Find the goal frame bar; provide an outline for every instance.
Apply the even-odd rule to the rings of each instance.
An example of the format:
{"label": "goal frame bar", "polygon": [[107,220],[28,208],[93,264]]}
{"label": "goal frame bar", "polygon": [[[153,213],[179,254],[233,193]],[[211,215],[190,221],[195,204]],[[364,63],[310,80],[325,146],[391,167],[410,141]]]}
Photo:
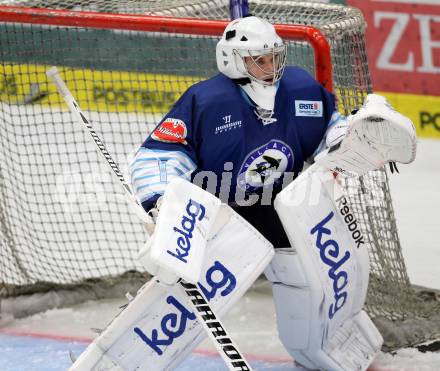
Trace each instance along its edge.
{"label": "goal frame bar", "polygon": [[[225,20],[209,20],[194,18],[182,18],[162,16],[105,13],[86,11],[56,10],[50,9],[9,6],[0,6],[0,22],[21,23],[57,26],[85,27],[99,29],[109,29],[187,34],[203,36],[221,36],[229,21]],[[332,67],[330,46],[324,34],[317,27],[302,25],[275,24],[276,31],[283,40],[296,41],[304,41],[310,44],[314,51],[315,78],[328,90],[333,92],[333,86]]]}

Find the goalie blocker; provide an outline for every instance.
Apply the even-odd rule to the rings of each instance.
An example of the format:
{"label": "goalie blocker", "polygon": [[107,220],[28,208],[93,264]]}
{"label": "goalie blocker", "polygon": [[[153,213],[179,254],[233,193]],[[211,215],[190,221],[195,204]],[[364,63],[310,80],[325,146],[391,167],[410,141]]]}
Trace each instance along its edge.
{"label": "goalie blocker", "polygon": [[274,258],[265,273],[269,280],[273,281],[273,293],[277,311],[277,319],[280,338],[285,347],[297,362],[308,368],[337,371],[365,370],[380,350],[383,339],[371,320],[362,309],[366,297],[369,271],[368,242],[364,237],[347,200],[332,174],[315,163],[278,195],[275,201],[275,207],[293,248],[278,249]]}
{"label": "goalie blocker", "polygon": [[[70,370],[139,370],[160,371],[174,369],[207,335],[191,307],[188,296],[183,292],[181,286],[190,293],[191,301],[230,361],[230,370],[250,370],[217,317],[223,317],[243,295],[263,271],[273,257],[273,247],[260,233],[227,205],[219,205],[212,195],[184,180],[180,180],[171,183],[164,196],[152,242],[141,253],[141,261],[151,271],[158,274],[140,289],[135,297],[128,305],[93,342],[72,366]],[[184,265],[189,264],[188,270],[195,268],[196,273],[186,273],[188,279],[198,278],[197,291],[191,283],[175,282],[171,269],[173,261],[175,265],[174,273],[184,274]],[[185,207],[176,213],[176,201]],[[205,297],[210,306],[203,304]],[[160,243],[162,239],[166,244]]]}

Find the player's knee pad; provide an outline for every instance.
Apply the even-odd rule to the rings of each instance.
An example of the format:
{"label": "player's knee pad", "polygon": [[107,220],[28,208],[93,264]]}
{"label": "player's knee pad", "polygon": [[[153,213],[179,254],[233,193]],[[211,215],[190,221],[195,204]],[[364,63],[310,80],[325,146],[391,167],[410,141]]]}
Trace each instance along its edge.
{"label": "player's knee pad", "polygon": [[[382,339],[374,325],[362,309],[365,300],[368,283],[369,263],[365,240],[348,202],[338,188],[333,178],[316,172],[316,167],[311,167],[296,180],[278,195],[275,206],[291,243],[294,249],[278,249],[265,275],[273,282],[273,291],[277,312],[277,319],[280,338],[286,348],[297,361],[307,367],[314,369],[345,370],[365,370],[381,347]],[[312,202],[307,197],[303,197],[303,202],[292,202],[300,189],[310,190],[313,175],[315,182],[321,182],[319,202]]]}

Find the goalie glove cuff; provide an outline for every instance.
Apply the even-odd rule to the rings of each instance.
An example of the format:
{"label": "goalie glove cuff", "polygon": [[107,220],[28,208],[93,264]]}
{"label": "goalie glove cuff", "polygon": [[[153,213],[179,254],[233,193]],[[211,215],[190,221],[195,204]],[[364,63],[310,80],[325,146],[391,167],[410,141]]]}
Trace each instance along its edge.
{"label": "goalie glove cuff", "polygon": [[146,212],[148,212],[156,206],[158,199],[163,195],[159,194],[155,194],[150,198],[142,202],[142,206]]}
{"label": "goalie glove cuff", "polygon": [[340,143],[345,137],[349,127],[349,123],[346,117],[339,114],[339,112],[335,112],[332,117],[332,119],[337,119],[327,131],[326,136],[326,147],[329,148],[334,146]]}

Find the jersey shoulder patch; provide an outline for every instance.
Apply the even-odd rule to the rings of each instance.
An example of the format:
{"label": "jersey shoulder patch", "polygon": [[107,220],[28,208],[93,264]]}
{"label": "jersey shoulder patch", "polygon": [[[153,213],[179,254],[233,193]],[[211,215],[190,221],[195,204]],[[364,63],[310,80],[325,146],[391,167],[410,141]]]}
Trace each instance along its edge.
{"label": "jersey shoulder patch", "polygon": [[187,129],[186,125],[182,120],[174,118],[166,118],[162,123],[158,125],[151,135],[151,138],[158,141],[170,143],[181,143],[186,145],[187,143],[186,139],[187,135]]}

